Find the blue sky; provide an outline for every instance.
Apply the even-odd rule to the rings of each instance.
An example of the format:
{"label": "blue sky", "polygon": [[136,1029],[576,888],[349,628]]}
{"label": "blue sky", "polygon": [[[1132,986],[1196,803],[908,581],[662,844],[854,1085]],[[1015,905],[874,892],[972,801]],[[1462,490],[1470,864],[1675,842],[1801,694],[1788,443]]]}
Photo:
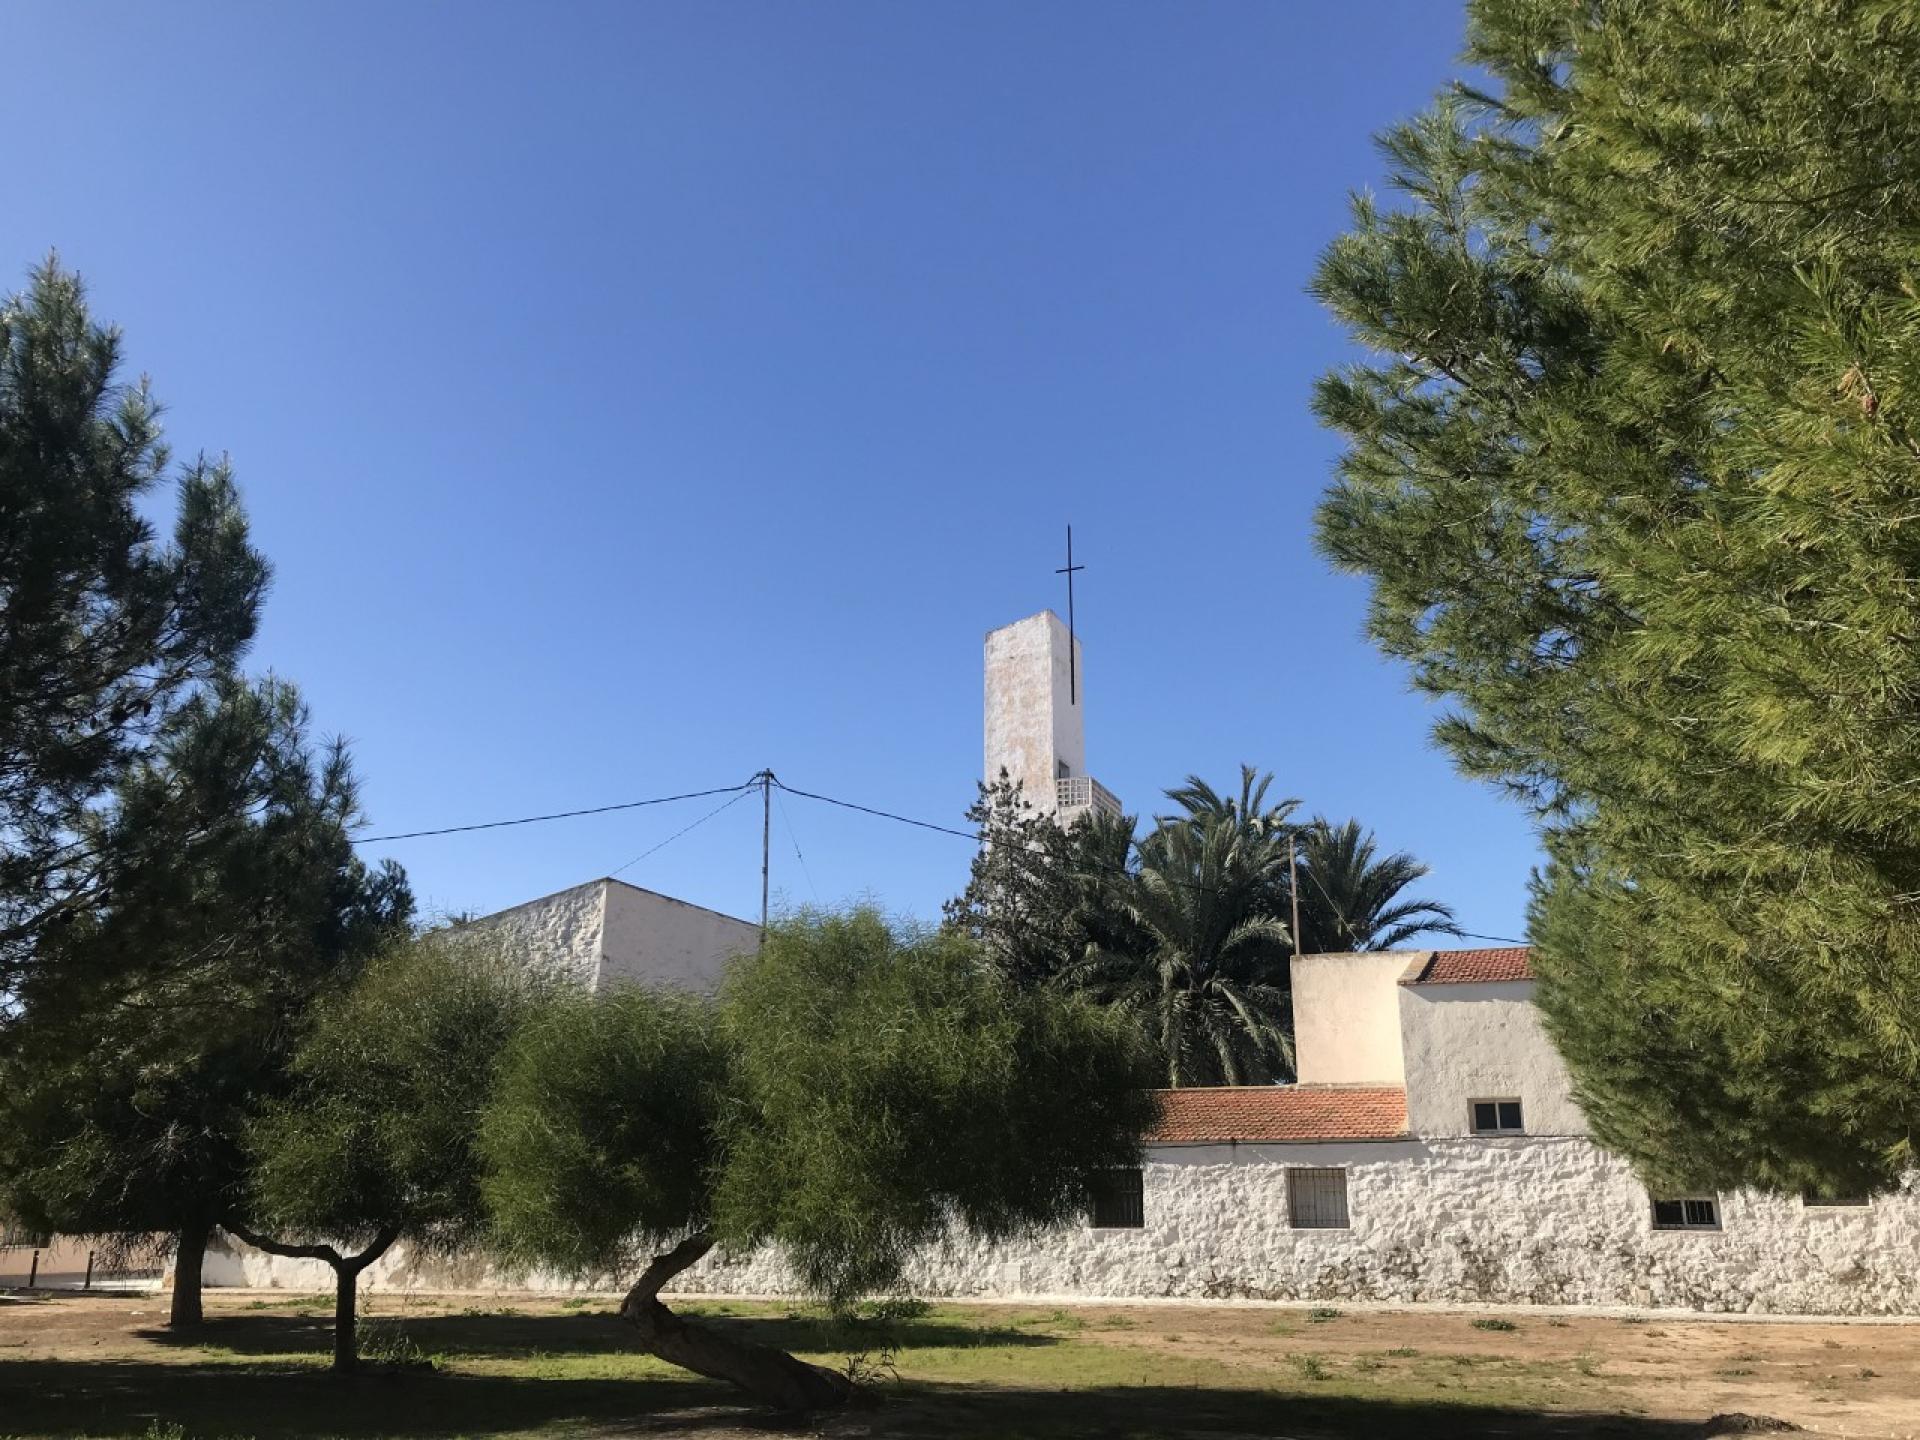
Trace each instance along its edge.
{"label": "blue sky", "polygon": [[[1337,449],[1306,412],[1311,379],[1346,353],[1342,336],[1302,289],[1352,190],[1379,180],[1371,133],[1420,107],[1457,70],[1462,14],[1445,0],[1303,3],[43,4],[14,2],[0,21],[10,63],[0,122],[12,140],[0,249],[10,289],[49,247],[80,272],[165,402],[177,451],[229,451],[276,581],[253,662],[299,681],[323,730],[352,737],[374,832],[413,830],[731,784],[768,765],[792,785],[955,824],[981,769],[981,638],[989,628],[1055,605],[1065,524],[1076,527],[1091,771],[1139,809],[1191,771],[1225,784],[1249,760],[1312,810],[1359,817],[1434,867],[1427,887],[1477,932],[1518,935],[1535,841],[1521,812],[1454,774],[1427,738],[1433,711],[1362,637],[1363,583],[1332,574],[1311,549],[1310,512]],[[711,801],[393,845],[428,909],[492,909],[609,872],[711,810]],[[964,881],[967,844],[789,798],[775,814],[774,888],[795,902],[867,896],[927,916]],[[758,908],[759,814],[742,802],[624,872],[634,882],[742,915]]]}

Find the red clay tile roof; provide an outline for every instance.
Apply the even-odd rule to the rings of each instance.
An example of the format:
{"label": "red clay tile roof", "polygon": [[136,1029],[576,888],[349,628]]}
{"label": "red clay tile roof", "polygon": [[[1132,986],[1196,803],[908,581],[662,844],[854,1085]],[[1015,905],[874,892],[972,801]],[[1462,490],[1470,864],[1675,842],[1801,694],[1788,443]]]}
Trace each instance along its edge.
{"label": "red clay tile roof", "polygon": [[1412,985],[1505,982],[1532,980],[1528,947],[1517,947],[1447,950],[1435,950],[1419,973],[1403,978],[1401,983]]}
{"label": "red clay tile roof", "polygon": [[1284,1142],[1399,1138],[1407,1133],[1405,1089],[1397,1086],[1297,1086],[1192,1087],[1157,1091],[1163,1107],[1159,1124],[1147,1137],[1147,1143]]}

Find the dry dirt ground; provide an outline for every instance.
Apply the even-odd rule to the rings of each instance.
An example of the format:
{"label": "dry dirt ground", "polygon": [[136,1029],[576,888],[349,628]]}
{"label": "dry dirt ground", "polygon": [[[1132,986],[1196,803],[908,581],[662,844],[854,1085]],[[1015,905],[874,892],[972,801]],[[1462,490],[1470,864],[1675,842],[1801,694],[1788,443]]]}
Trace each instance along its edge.
{"label": "dry dirt ground", "polygon": [[1732,1411],[1782,1417],[1820,1435],[1920,1437],[1920,1325],[1788,1324],[1569,1315],[1372,1312],[1238,1306],[940,1306],[875,1313],[850,1324],[781,1305],[698,1301],[681,1308],[870,1378],[870,1406],[800,1426],[758,1415],[726,1392],[631,1351],[608,1297],[370,1296],[367,1373],[342,1382],[324,1373],[330,1306],[325,1296],[216,1292],[205,1329],[188,1339],[164,1330],[164,1299],[155,1295],[0,1297],[0,1436],[253,1437],[642,1436],[711,1440],[794,1432],[855,1440],[1027,1436],[1411,1440],[1456,1436],[1615,1436],[1627,1440],[1694,1440],[1708,1416]]}

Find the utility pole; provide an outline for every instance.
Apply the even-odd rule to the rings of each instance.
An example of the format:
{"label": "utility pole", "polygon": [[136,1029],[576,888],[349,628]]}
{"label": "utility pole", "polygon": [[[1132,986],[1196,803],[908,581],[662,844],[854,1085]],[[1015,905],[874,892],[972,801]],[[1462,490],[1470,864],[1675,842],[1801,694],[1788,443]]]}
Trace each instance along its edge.
{"label": "utility pole", "polygon": [[769,928],[770,836],[771,792],[775,778],[771,769],[763,769],[756,778],[760,783],[763,793],[762,895],[761,938],[764,944]]}
{"label": "utility pole", "polygon": [[1290,890],[1292,906],[1292,931],[1293,951],[1296,958],[1301,952],[1300,915],[1298,877],[1295,834],[1290,828],[1288,837],[1289,843],[1289,856]]}

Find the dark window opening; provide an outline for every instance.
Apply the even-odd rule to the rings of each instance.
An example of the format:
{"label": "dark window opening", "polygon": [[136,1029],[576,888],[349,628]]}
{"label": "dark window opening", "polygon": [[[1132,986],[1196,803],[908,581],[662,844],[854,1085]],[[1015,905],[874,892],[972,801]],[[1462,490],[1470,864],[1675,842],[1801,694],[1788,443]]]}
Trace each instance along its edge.
{"label": "dark window opening", "polygon": [[1809,1189],[1802,1191],[1803,1208],[1849,1208],[1866,1207],[1870,1205],[1870,1197],[1864,1193],[1831,1192]]}
{"label": "dark window opening", "polygon": [[1721,1228],[1716,1198],[1710,1197],[1676,1197],[1653,1199],[1653,1223],[1655,1229],[1672,1230],[1717,1230]]}
{"label": "dark window opening", "polygon": [[1480,1134],[1513,1134],[1524,1133],[1522,1105],[1519,1099],[1479,1100],[1471,1102],[1473,1132]]}
{"label": "dark window opening", "polygon": [[1095,1176],[1090,1186],[1090,1201],[1091,1223],[1094,1228],[1142,1228],[1144,1224],[1143,1172],[1136,1168],[1102,1172]]}
{"label": "dark window opening", "polygon": [[1290,1223],[1293,1228],[1350,1228],[1347,1195],[1347,1171],[1342,1168],[1320,1168],[1290,1167],[1287,1171]]}

